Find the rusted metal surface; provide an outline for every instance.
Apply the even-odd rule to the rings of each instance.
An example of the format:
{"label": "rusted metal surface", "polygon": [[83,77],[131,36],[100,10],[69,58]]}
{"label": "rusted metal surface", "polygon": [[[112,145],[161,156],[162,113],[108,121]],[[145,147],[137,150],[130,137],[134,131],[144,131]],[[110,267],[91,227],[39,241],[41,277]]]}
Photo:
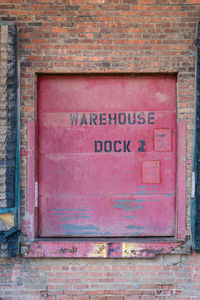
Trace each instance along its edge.
{"label": "rusted metal surface", "polygon": [[96,76],[86,77],[82,76],[62,77],[46,76],[39,78],[38,93],[39,174],[39,228],[38,233],[40,237],[63,237],[67,236],[80,237],[143,236],[175,236],[176,174],[176,78],[167,76],[147,76],[141,77],[121,76]]}
{"label": "rusted metal surface", "polygon": [[[142,258],[150,258],[154,257],[159,254],[174,253],[181,253],[182,242],[173,242],[175,243],[165,242],[139,243],[135,242],[116,242],[114,243],[108,242],[56,242],[38,241],[33,243],[30,247],[28,252],[24,255],[27,257],[61,257],[76,258],[80,257],[99,258],[135,258],[133,257]],[[175,250],[179,248],[179,252]],[[189,250],[184,249],[185,252]]]}

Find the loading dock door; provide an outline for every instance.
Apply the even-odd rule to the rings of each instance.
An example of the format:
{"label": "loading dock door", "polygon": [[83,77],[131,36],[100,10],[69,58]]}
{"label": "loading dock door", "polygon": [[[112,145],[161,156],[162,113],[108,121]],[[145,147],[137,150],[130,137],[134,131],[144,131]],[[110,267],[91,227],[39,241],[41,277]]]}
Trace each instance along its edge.
{"label": "loading dock door", "polygon": [[43,237],[98,237],[141,236],[171,236],[175,235],[176,167],[176,78],[167,76],[79,76],[43,76],[38,78],[38,177],[39,191],[38,236]]}

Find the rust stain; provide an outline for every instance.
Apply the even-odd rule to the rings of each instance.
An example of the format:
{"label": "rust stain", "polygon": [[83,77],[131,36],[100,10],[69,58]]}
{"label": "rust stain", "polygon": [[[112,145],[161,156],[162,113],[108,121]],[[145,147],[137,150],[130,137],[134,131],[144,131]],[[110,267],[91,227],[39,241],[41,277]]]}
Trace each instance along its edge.
{"label": "rust stain", "polygon": [[136,256],[134,257],[140,256],[140,254],[143,249],[143,248],[138,246],[138,244],[132,243],[122,243],[122,257],[126,258],[127,257],[131,257]]}
{"label": "rust stain", "polygon": [[89,253],[89,257],[104,257],[108,256],[106,254],[106,243],[96,243],[94,246],[93,250]]}
{"label": "rust stain", "polygon": [[64,254],[69,250],[66,248],[61,248],[57,251],[63,254]]}
{"label": "rust stain", "polygon": [[71,247],[73,248],[67,250],[71,253],[72,253],[72,254],[77,252],[77,248],[75,247]]}
{"label": "rust stain", "polygon": [[[173,248],[170,244],[156,246],[156,245],[149,247],[149,244],[145,245],[142,246],[142,247],[135,243],[122,243],[122,257],[126,258],[131,257],[145,257],[150,258],[154,257],[158,254],[167,253],[169,253],[174,250],[174,246]],[[176,246],[177,248],[177,245]]]}
{"label": "rust stain", "polygon": [[133,257],[142,258],[152,258],[159,254],[165,253],[169,253],[173,252],[174,254],[183,253],[190,253],[188,249],[184,246],[183,242],[165,242],[154,243],[154,242],[149,243],[127,242],[119,243],[97,242],[81,242],[76,243],[66,242],[50,242],[44,241],[42,242],[33,242],[27,249],[25,255],[27,257],[77,257],[81,258],[85,257],[92,258],[104,258],[108,257],[117,258],[121,257],[124,258],[129,258]]}

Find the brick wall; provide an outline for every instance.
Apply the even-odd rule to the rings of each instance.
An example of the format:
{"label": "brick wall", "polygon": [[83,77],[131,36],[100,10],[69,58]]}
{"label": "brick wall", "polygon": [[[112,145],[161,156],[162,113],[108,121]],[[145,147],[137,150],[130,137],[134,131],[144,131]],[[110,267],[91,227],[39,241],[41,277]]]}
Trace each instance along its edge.
{"label": "brick wall", "polygon": [[199,299],[200,262],[198,255],[188,256],[168,255],[166,256],[158,256],[154,259],[134,259],[130,260],[126,259],[108,259],[104,260],[100,259],[70,259],[44,259],[40,260],[36,259],[7,259],[1,260],[0,265],[1,276],[0,281],[0,297],[4,300],[29,300],[36,299],[67,300],[156,300],[172,300],[176,299],[181,300],[186,300]]}
{"label": "brick wall", "polygon": [[[34,1],[24,0],[2,0],[0,4],[0,21],[4,22],[11,21],[17,25],[19,30],[21,74],[21,141],[22,145],[21,180],[21,228],[22,234],[27,222],[26,206],[27,152],[27,122],[36,118],[36,73],[43,73],[142,73],[176,73],[178,78],[177,95],[177,119],[187,121],[187,233],[190,237],[190,209],[191,173],[193,142],[194,81],[195,75],[195,48],[194,44],[196,27],[200,14],[200,0],[80,0],[59,1],[39,0]],[[58,259],[26,259],[22,258],[1,260],[0,291],[0,299],[37,299],[41,298],[55,299],[128,299],[200,299],[198,288],[199,284],[200,264],[199,256],[194,254],[190,256],[160,256],[151,260],[124,259],[120,260]],[[22,247],[26,245],[26,236],[21,235]]]}

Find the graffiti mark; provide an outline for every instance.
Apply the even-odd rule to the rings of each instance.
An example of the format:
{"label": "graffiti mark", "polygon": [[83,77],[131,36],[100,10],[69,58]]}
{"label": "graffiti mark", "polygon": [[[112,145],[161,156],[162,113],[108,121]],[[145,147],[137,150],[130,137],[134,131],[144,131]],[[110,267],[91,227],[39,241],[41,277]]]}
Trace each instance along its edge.
{"label": "graffiti mark", "polygon": [[119,252],[121,249],[121,245],[116,246],[116,244],[110,243],[108,243],[107,246],[108,248],[107,253],[108,257],[112,257],[115,256],[115,258],[117,253],[118,255],[120,254],[116,252]]}
{"label": "graffiti mark", "polygon": [[68,252],[72,254],[77,252],[78,248],[77,250],[77,247],[67,248],[62,247],[58,249],[57,252],[61,254],[66,254]]}

